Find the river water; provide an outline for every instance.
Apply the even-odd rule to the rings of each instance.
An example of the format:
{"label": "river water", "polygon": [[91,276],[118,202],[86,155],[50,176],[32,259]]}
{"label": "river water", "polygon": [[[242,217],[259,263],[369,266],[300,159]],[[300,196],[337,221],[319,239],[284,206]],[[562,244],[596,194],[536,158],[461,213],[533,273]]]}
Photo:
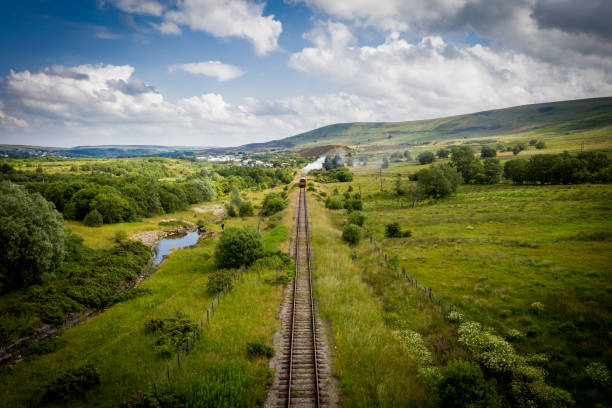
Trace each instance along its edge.
{"label": "river water", "polygon": [[153,263],[154,265],[158,265],[163,259],[167,255],[174,249],[178,248],[182,248],[194,245],[198,242],[199,236],[199,232],[190,232],[186,234],[181,234],[171,235],[163,239],[158,242],[154,249],[155,257]]}

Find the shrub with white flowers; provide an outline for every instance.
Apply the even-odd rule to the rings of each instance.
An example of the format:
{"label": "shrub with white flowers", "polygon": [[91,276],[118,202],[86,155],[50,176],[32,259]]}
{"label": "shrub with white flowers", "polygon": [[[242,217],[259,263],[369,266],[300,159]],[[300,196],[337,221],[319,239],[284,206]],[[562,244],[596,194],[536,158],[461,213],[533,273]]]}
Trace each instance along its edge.
{"label": "shrub with white flowers", "polygon": [[451,311],[447,316],[447,320],[450,322],[455,323],[459,323],[463,321],[463,317],[464,318],[462,314],[456,311]]}
{"label": "shrub with white flowers", "polygon": [[533,302],[530,306],[530,311],[535,314],[539,314],[544,310],[544,306],[543,303],[536,301],[537,302]]}
{"label": "shrub with white flowers", "polygon": [[414,331],[408,329],[400,332],[399,335],[401,340],[407,351],[416,362],[420,365],[426,366],[433,364],[433,359],[431,353],[427,348],[420,334]]}
{"label": "shrub with white flowers", "polygon": [[518,330],[516,329],[509,329],[506,334],[506,339],[510,341],[516,341],[524,337],[524,334]]}
{"label": "shrub with white flowers", "polygon": [[499,373],[510,372],[514,368],[517,363],[518,357],[512,345],[507,342],[503,338],[488,331],[483,330],[480,324],[476,322],[467,322],[460,325],[458,330],[459,338],[459,342],[464,343],[473,354],[477,361],[485,367],[493,372]]}

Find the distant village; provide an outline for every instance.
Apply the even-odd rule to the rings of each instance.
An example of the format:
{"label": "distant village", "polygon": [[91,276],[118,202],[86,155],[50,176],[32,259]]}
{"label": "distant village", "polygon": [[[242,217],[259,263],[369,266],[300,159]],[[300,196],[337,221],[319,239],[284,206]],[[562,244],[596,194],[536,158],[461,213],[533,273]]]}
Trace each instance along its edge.
{"label": "distant village", "polygon": [[[255,166],[266,167],[274,167],[273,163],[250,159],[243,157],[245,156],[229,155],[210,155],[208,156],[199,156],[195,158],[199,161],[203,161],[223,163],[227,163],[232,166],[257,167]],[[284,167],[288,167],[291,165],[288,163],[282,163],[281,166]]]}

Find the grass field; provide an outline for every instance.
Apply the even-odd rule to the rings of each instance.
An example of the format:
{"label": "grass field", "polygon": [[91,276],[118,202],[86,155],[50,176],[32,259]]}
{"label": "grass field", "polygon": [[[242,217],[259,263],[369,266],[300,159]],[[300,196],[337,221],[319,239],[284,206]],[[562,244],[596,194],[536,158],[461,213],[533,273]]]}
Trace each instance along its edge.
{"label": "grass field", "polygon": [[[59,350],[19,364],[0,373],[0,407],[37,406],[47,383],[64,370],[92,363],[99,369],[101,381],[100,386],[88,393],[85,401],[72,401],[63,406],[79,406],[98,407],[117,406],[128,399],[134,391],[150,391],[155,382],[160,389],[196,388],[200,392],[218,393],[209,400],[213,407],[241,400],[244,406],[255,406],[264,400],[268,377],[267,358],[247,358],[246,342],[257,341],[271,344],[274,331],[279,327],[277,316],[282,294],[282,286],[277,285],[278,275],[287,272],[264,266],[248,271],[216,308],[215,314],[191,352],[182,362],[182,369],[168,382],[164,374],[168,359],[158,355],[155,346],[156,336],[145,334],[144,323],[149,320],[179,316],[196,321],[204,317],[212,299],[206,292],[207,277],[216,269],[212,255],[216,238],[206,238],[196,248],[176,250],[141,287],[152,292],[112,306],[106,311],[75,327],[64,331],[60,337],[68,343]],[[286,245],[283,241],[287,239],[286,226],[279,225],[264,232],[266,246],[271,249]],[[237,379],[227,394],[206,388],[207,378],[212,384],[219,375],[223,378],[229,376]],[[257,216],[229,221],[238,226],[246,225],[257,226]],[[286,216],[282,213],[277,216],[281,220]]]}
{"label": "grass field", "polygon": [[[358,168],[353,184],[355,190],[363,192],[367,227],[386,251],[393,263],[405,268],[408,274],[460,309],[468,319],[480,322],[504,337],[511,330],[518,330],[523,336],[512,344],[521,354],[544,353],[549,357],[547,382],[572,392],[578,407],[610,400],[610,395],[590,383],[585,373],[586,364],[597,361],[611,367],[610,329],[612,322],[612,188],[608,185],[540,186],[495,185],[491,186],[462,186],[454,197],[434,202],[421,203],[414,208],[392,194],[396,173],[405,175],[420,166],[404,163],[392,164],[392,168],[385,171],[382,195],[377,169]],[[452,339],[457,336],[433,313],[424,315],[414,295],[383,268],[368,242],[356,248],[353,256],[362,268],[363,278],[375,292],[385,309],[384,318],[388,327],[398,329],[407,325],[423,335],[438,364],[465,353]],[[385,224],[395,221],[412,232],[412,238],[384,238]],[[347,189],[347,183],[319,187],[329,192],[337,187],[341,193]],[[440,337],[450,342],[439,352]],[[532,305],[537,302],[543,306],[542,310]],[[341,211],[333,215],[342,219]]]}

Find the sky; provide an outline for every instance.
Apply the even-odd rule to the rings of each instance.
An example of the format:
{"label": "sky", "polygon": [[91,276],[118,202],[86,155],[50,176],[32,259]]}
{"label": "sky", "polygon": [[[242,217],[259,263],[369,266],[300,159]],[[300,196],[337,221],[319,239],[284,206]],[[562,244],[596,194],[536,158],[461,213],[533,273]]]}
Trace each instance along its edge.
{"label": "sky", "polygon": [[270,0],[22,0],[0,3],[0,144],[25,144],[49,146],[136,144],[180,146],[230,146],[283,138],[326,125],[343,122],[419,120],[533,103],[612,95],[612,0]]}

